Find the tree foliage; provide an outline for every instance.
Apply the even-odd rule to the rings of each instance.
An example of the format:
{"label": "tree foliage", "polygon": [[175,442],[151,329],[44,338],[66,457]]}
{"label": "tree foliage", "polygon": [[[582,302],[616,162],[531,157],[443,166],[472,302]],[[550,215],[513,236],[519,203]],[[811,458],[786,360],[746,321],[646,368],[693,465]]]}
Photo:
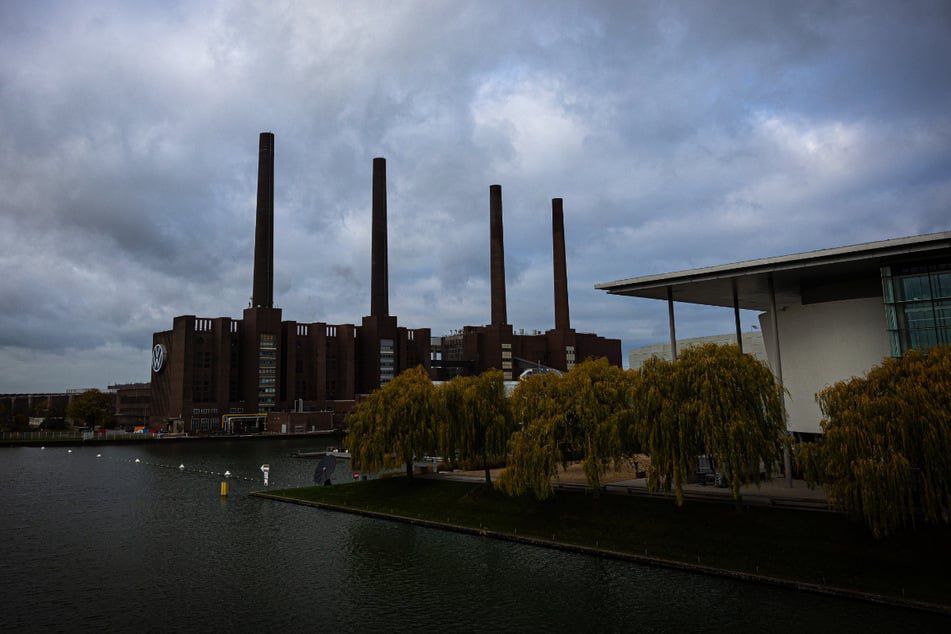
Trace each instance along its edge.
{"label": "tree foliage", "polygon": [[928,523],[948,523],[951,506],[951,346],[939,346],[924,352],[910,351],[899,359],[887,359],[860,378],[839,382],[825,389],[817,397],[823,416],[823,434],[818,441],[801,447],[799,457],[807,482],[821,483],[830,501],[843,507],[864,521],[876,537],[887,535],[913,521],[917,510]]}
{"label": "tree foliage", "polygon": [[433,451],[436,446],[434,393],[434,387],[424,368],[420,366],[405,371],[372,393],[349,414],[349,443],[354,468],[360,471],[373,472],[405,464],[407,475],[412,477],[413,459]]}
{"label": "tree foliage", "polygon": [[115,423],[115,411],[111,396],[96,389],[91,389],[73,397],[66,409],[66,414],[74,423],[78,422],[87,427],[112,427]]}
{"label": "tree foliage", "polygon": [[564,375],[550,373],[534,375],[519,383],[512,397],[512,407],[515,419],[523,428],[512,436],[508,466],[500,478],[499,486],[511,496],[529,492],[544,500],[553,493],[552,478],[556,475],[559,463],[565,468],[571,458],[580,458],[587,483],[597,492],[608,467],[620,463],[623,449],[620,424],[627,416],[628,378],[624,371],[603,359],[583,362]]}
{"label": "tree foliage", "polygon": [[522,428],[513,434],[509,443],[509,457],[507,467],[498,480],[497,486],[508,495],[520,495],[530,491],[537,499],[546,499],[553,494],[552,478],[556,475],[558,463],[563,462],[563,444],[566,440],[565,417],[559,405],[562,377],[553,373],[533,375],[519,382],[510,399],[514,421]]}
{"label": "tree foliage", "polygon": [[759,482],[761,463],[768,477],[784,443],[785,429],[781,392],[769,367],[749,355],[741,353],[736,346],[710,344],[686,348],[676,361],[666,361],[656,357],[648,360],[636,375],[631,391],[634,423],[630,431],[652,458],[648,473],[648,489],[675,490],[678,505],[683,502],[683,486],[701,454],[710,456],[727,479],[734,497],[739,500],[741,484]]}
{"label": "tree foliage", "polygon": [[440,448],[444,457],[466,461],[481,460],[487,484],[491,484],[489,457],[504,456],[509,437],[513,430],[512,416],[505,390],[504,378],[502,371],[490,371],[474,377],[457,377],[437,389],[438,400]]}

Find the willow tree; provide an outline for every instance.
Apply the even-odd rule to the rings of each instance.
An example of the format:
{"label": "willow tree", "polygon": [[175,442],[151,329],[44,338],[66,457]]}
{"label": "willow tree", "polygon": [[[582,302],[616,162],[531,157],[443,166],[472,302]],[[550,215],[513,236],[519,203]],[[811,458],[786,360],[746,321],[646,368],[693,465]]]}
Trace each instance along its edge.
{"label": "willow tree", "polygon": [[440,428],[440,446],[444,456],[466,461],[481,460],[487,484],[492,484],[488,458],[504,456],[509,438],[513,430],[512,415],[505,389],[504,378],[502,371],[489,371],[474,377],[457,377],[437,389],[441,423]]}
{"label": "willow tree", "polygon": [[620,368],[603,359],[584,361],[563,377],[563,406],[569,419],[568,430],[573,443],[583,451],[582,466],[587,484],[598,494],[602,479],[610,467],[619,468],[622,459],[623,449],[619,423],[629,416],[629,375]]}
{"label": "willow tree", "polygon": [[372,393],[351,412],[348,418],[349,426],[348,438],[354,468],[360,471],[372,472],[405,464],[407,476],[412,477],[414,459],[432,451],[437,446],[435,430],[434,387],[424,368],[420,366],[405,371]]}
{"label": "willow tree", "polygon": [[507,468],[500,475],[497,485],[506,494],[514,496],[530,492],[538,499],[546,499],[553,494],[552,478],[556,475],[559,463],[563,463],[563,442],[566,437],[566,418],[559,404],[562,377],[554,373],[534,374],[518,383],[511,397],[512,418],[522,428],[513,434],[509,442],[509,452]]}
{"label": "willow tree", "polygon": [[529,491],[542,500],[553,493],[552,478],[556,476],[558,464],[565,468],[571,459],[580,457],[587,484],[598,494],[603,476],[609,467],[620,463],[623,449],[618,423],[627,414],[628,378],[624,371],[603,359],[580,364],[564,375],[548,374],[535,375],[520,383],[513,394],[512,403],[515,420],[523,425],[522,430],[513,435],[508,467],[500,479],[500,487],[512,495]]}
{"label": "willow tree", "polygon": [[912,522],[919,511],[927,523],[948,523],[951,510],[951,346],[939,346],[924,352],[910,350],[901,359],[887,359],[869,371],[864,378],[855,378],[837,383],[824,390],[816,397],[824,417],[821,424],[824,433],[816,442],[800,447],[799,457],[807,482],[822,485],[830,502],[841,506],[864,521],[876,537],[887,535]]}
{"label": "willow tree", "polygon": [[651,465],[648,471],[648,489],[674,490],[678,505],[683,503],[683,487],[701,455],[709,455],[727,479],[734,498],[739,499],[741,485],[759,482],[761,464],[768,478],[785,440],[785,423],[782,405],[782,393],[770,369],[750,355],[742,354],[737,346],[708,344],[686,348],[676,361],[666,361],[655,357],[644,364],[634,381],[632,390],[633,434],[651,456]]}

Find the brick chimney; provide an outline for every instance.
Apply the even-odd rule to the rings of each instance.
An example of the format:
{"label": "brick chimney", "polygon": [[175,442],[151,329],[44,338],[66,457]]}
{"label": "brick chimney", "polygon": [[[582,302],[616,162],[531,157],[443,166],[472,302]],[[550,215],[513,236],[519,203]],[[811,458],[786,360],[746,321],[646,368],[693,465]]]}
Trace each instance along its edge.
{"label": "brick chimney", "polygon": [[491,320],[491,325],[503,325],[507,323],[504,252],[501,185],[490,185],[490,246]]}
{"label": "brick chimney", "polygon": [[554,280],[555,324],[555,330],[570,330],[568,290],[566,264],[563,202],[562,198],[553,198],[552,203],[552,225]]}
{"label": "brick chimney", "polygon": [[387,221],[386,174],[386,163],[385,158],[373,158],[372,206],[371,287],[371,316],[378,317],[388,316],[388,286]]}

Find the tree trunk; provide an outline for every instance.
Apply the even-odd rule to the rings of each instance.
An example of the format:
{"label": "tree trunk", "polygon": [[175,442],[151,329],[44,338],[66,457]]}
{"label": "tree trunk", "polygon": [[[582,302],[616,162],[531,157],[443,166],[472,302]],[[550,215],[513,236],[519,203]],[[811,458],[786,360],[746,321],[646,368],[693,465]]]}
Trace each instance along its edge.
{"label": "tree trunk", "polygon": [[487,485],[490,486],[492,484],[490,471],[487,459],[487,455],[486,452],[483,452],[483,466],[485,474],[485,480]]}

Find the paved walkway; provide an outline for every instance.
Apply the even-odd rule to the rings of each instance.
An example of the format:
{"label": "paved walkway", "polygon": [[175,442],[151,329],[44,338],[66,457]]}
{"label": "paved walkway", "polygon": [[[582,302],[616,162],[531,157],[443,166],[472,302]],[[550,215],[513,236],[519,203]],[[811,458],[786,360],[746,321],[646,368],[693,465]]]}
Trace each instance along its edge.
{"label": "paved walkway", "polygon": [[[792,480],[792,487],[787,487],[784,478],[779,477],[768,481],[761,482],[759,486],[749,485],[740,488],[743,504],[790,507],[819,510],[830,510],[826,496],[819,486],[811,490],[803,480]],[[734,503],[731,490],[725,487],[720,487],[710,484],[686,484],[683,491],[684,498],[713,500]],[[646,479],[637,479],[615,482],[604,485],[603,489],[608,492],[647,495],[656,495],[673,496],[673,493],[648,493]]]}
{"label": "paved walkway", "polygon": [[[742,503],[750,505],[795,508],[826,511],[830,510],[826,496],[819,486],[811,490],[803,480],[793,480],[791,488],[786,486],[784,478],[778,477],[768,481],[761,482],[759,486],[749,485],[741,488]],[[731,504],[735,503],[729,488],[716,486],[712,484],[689,484],[684,487],[683,495],[685,499],[702,499],[710,501],[719,501]],[[675,493],[648,493],[646,478],[610,482],[602,485],[603,492],[612,494],[673,497]],[[485,480],[482,476],[449,472],[441,472],[437,475],[428,477],[477,482]],[[555,490],[583,490],[587,488],[587,484],[555,481]]]}

